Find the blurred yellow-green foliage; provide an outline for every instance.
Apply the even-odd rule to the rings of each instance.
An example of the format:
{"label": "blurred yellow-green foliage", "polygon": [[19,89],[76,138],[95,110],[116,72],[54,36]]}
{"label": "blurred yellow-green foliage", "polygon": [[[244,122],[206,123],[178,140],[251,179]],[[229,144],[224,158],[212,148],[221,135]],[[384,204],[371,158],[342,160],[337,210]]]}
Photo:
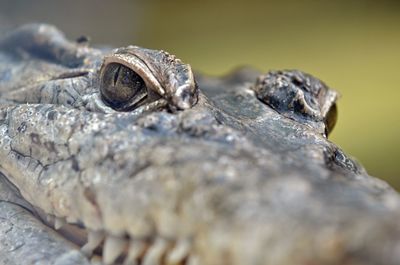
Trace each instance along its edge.
{"label": "blurred yellow-green foliage", "polygon": [[399,138],[400,128],[399,106],[400,86],[400,1],[363,1],[359,0],[337,1],[322,0],[262,1],[161,1],[81,1],[77,0],[61,1],[10,1],[0,0],[0,24],[8,27],[32,21],[53,23],[65,31],[72,38],[85,34],[91,36],[94,43],[118,46],[133,44],[170,51],[191,64],[193,68],[212,75],[221,75],[240,65],[249,65],[264,71],[283,68],[297,68],[313,74],[341,93],[342,97],[339,102],[339,121],[330,138],[348,153],[356,157],[367,169],[370,174],[385,179],[400,189],[400,142]]}

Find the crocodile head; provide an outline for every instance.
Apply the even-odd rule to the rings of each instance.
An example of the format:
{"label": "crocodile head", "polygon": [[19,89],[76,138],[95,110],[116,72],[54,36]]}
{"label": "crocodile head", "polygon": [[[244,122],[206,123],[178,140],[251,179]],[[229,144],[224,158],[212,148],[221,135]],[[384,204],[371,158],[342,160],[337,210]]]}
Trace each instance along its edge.
{"label": "crocodile head", "polygon": [[[13,32],[0,43],[0,171],[4,190],[2,200],[25,207],[41,223],[60,228],[53,238],[69,246],[82,248],[79,254],[101,259],[105,264],[307,264],[379,264],[384,256],[385,264],[398,264],[400,243],[400,197],[385,183],[367,175],[364,169],[326,138],[336,119],[336,92],[314,77],[299,71],[276,71],[263,75],[252,69],[240,69],[225,77],[215,78],[194,74],[189,66],[168,53],[132,46],[114,50],[100,50],[66,40],[58,30],[48,25],[27,25]],[[30,239],[42,236],[32,232],[21,247],[2,253],[18,263],[29,258]],[[59,251],[50,244],[45,246],[47,260],[60,261]],[[86,257],[74,261],[70,256],[63,256],[63,264],[86,264]],[[0,238],[14,244],[16,239],[0,230]]]}

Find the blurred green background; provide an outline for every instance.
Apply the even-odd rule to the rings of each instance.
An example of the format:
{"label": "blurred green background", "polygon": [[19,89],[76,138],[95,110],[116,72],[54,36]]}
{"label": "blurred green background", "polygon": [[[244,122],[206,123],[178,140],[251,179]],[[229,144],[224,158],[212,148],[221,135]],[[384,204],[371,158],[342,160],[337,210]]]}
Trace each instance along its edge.
{"label": "blurred green background", "polygon": [[400,128],[399,105],[400,86],[400,1],[334,1],[328,0],[278,1],[88,1],[71,0],[67,1],[10,1],[0,0],[0,29],[5,29],[27,22],[46,22],[55,24],[67,33],[68,37],[75,38],[83,34],[91,37],[93,43],[120,46],[131,44],[170,51],[191,64],[193,68],[212,75],[222,75],[241,65],[249,65],[265,72],[271,69],[296,68],[314,74],[343,95],[339,102],[339,119],[330,139],[360,161],[367,169],[370,174],[384,179],[400,190],[400,142],[399,138]]}

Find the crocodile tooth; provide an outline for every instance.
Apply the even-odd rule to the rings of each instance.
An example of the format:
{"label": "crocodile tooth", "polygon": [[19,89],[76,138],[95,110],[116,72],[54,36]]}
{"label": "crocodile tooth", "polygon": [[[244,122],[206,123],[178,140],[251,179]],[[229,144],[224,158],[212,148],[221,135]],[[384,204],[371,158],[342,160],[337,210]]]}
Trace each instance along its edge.
{"label": "crocodile tooth", "polygon": [[165,252],[167,247],[168,246],[166,241],[162,239],[157,239],[154,244],[150,247],[144,258],[143,265],[151,265],[160,264],[160,260],[162,256]]}
{"label": "crocodile tooth", "polygon": [[78,222],[78,219],[75,217],[70,217],[70,216],[66,218],[66,221],[71,224],[74,224]]}
{"label": "crocodile tooth", "polygon": [[187,240],[179,240],[176,245],[168,255],[166,260],[167,262],[167,264],[178,264],[183,260],[189,255],[190,247],[190,242]]}
{"label": "crocodile tooth", "polygon": [[187,263],[187,265],[200,265],[200,263],[197,257],[192,255],[191,257],[190,255]]}
{"label": "crocodile tooth", "polygon": [[124,261],[124,265],[127,265],[136,264],[136,260],[141,256],[146,246],[146,244],[141,241],[137,240],[131,240],[129,246],[128,254]]}
{"label": "crocodile tooth", "polygon": [[57,231],[58,230],[66,224],[66,223],[65,219],[57,217],[56,216],[54,223],[54,227]]}
{"label": "crocodile tooth", "polygon": [[49,223],[54,223],[54,218],[55,220],[54,216],[51,215],[47,215],[46,217],[46,221]]}
{"label": "crocodile tooth", "polygon": [[98,265],[102,264],[101,258],[100,256],[96,256],[94,255],[90,260],[90,264],[93,265]]}
{"label": "crocodile tooth", "polygon": [[85,255],[90,256],[91,256],[93,252],[99,245],[103,240],[104,238],[104,233],[101,231],[89,231],[88,236],[88,242],[83,246],[82,246],[81,250]]}
{"label": "crocodile tooth", "polygon": [[126,241],[123,239],[119,237],[110,235],[111,236],[107,236],[107,237],[104,244],[103,255],[103,263],[108,264],[112,264],[124,250],[124,249],[126,245]]}

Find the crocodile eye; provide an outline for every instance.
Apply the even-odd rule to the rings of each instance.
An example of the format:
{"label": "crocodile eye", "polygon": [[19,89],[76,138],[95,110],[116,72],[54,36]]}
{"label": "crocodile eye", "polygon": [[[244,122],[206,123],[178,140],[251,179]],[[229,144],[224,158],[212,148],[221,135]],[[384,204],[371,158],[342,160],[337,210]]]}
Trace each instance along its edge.
{"label": "crocodile eye", "polygon": [[337,116],[337,109],[335,103],[339,95],[335,90],[331,89],[324,83],[320,80],[308,74],[295,70],[285,70],[283,71],[272,71],[259,77],[252,88],[255,92],[258,99],[268,105],[282,115],[298,122],[309,126],[313,128],[318,132],[326,136],[331,132],[336,122]]}
{"label": "crocodile eye", "polygon": [[330,108],[326,115],[325,120],[325,127],[326,129],[325,134],[328,135],[329,135],[330,131],[331,133],[336,123],[338,114],[337,113],[337,108],[336,104],[333,104]]}
{"label": "crocodile eye", "polygon": [[148,95],[146,86],[144,80],[134,71],[124,65],[117,63],[110,63],[102,70],[100,87],[101,95],[106,104],[117,110],[126,111],[131,110],[139,106],[145,102]]}
{"label": "crocodile eye", "polygon": [[167,52],[147,49],[134,46],[128,46],[128,47],[116,49],[110,54],[105,56],[99,73],[100,83],[100,92],[103,102],[115,110],[120,111],[131,111],[142,106],[152,106],[151,108],[160,108],[167,107],[170,111],[188,109],[197,103],[198,95],[198,90],[191,67]]}

